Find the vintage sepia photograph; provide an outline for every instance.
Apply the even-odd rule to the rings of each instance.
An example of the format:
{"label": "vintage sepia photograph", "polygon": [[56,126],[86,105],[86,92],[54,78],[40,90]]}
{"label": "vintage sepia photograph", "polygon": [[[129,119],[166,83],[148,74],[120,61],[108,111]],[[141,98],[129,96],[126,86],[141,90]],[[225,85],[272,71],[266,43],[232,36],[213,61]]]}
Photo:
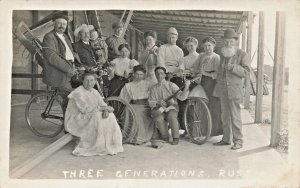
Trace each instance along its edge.
{"label": "vintage sepia photograph", "polygon": [[[23,182],[41,185],[56,182],[82,187],[215,187],[299,187],[299,179],[299,129],[297,105],[289,98],[299,96],[299,86],[297,74],[299,66],[293,66],[299,59],[299,3],[292,1],[287,5],[273,9],[236,6],[232,8],[207,6],[168,8],[164,5],[142,8],[141,2],[135,7],[105,5],[104,9],[96,6],[85,7],[59,6],[37,8],[12,8],[10,15],[4,19],[10,20],[10,40],[9,79],[7,117],[8,121],[3,139],[7,138],[7,162],[0,167],[4,177],[0,187],[19,187]],[[4,161],[1,154],[0,162]],[[286,11],[292,7],[293,11]]]}

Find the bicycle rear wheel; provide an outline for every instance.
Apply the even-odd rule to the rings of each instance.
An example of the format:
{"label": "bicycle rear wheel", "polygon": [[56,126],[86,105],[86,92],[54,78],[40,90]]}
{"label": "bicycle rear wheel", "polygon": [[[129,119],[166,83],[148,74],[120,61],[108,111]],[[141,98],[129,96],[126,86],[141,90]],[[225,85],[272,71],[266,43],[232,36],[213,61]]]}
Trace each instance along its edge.
{"label": "bicycle rear wheel", "polygon": [[51,138],[56,136],[64,129],[63,122],[64,117],[63,110],[62,106],[57,97],[58,96],[51,93],[40,93],[33,96],[29,101],[26,106],[25,113],[26,121],[29,127],[34,134],[41,137],[46,137]]}
{"label": "bicycle rear wheel", "polygon": [[105,99],[105,102],[110,106],[114,108],[114,112],[113,112],[115,115],[118,123],[120,127],[122,133],[122,137],[123,143],[127,143],[132,141],[137,132],[136,115],[133,108],[131,107],[129,103],[122,99],[118,97],[109,97]]}
{"label": "bicycle rear wheel", "polygon": [[190,138],[192,142],[200,145],[206,142],[206,140],[210,137],[212,126],[212,124],[211,115],[208,107],[202,98],[194,97],[187,100],[187,104],[184,108],[184,118],[184,123],[186,131]]}

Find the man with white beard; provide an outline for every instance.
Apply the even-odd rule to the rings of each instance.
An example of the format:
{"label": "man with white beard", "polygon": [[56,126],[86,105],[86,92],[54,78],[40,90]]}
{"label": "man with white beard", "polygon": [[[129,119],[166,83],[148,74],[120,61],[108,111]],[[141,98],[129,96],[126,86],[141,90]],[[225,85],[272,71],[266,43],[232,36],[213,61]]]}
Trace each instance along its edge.
{"label": "man with white beard", "polygon": [[231,145],[231,140],[234,145],[230,148],[234,150],[239,149],[243,147],[243,138],[242,129],[241,112],[240,105],[243,95],[243,78],[249,75],[250,70],[249,61],[250,63],[248,54],[244,51],[238,48],[238,36],[236,32],[232,29],[228,29],[224,31],[224,35],[222,38],[224,41],[224,46],[221,50],[220,62],[220,66],[218,71],[218,75],[213,95],[220,98],[221,104],[221,114],[223,133],[223,137],[221,141],[213,144],[218,146],[225,145]]}

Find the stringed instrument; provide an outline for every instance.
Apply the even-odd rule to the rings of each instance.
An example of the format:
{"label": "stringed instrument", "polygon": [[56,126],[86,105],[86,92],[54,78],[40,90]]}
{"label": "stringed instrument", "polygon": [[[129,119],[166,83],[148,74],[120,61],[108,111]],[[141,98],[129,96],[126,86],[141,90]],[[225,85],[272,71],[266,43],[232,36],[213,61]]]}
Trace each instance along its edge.
{"label": "stringed instrument", "polygon": [[[177,95],[179,91],[180,91],[186,86],[184,85],[177,90],[170,96],[163,100],[163,101],[167,103],[167,105],[169,106],[165,107],[159,105],[155,107],[151,110],[151,117],[155,118],[156,117],[160,115],[165,112],[166,112],[170,111],[168,110],[177,109],[171,104],[168,105],[168,101],[169,101]],[[201,77],[197,77],[189,81],[192,82],[190,83],[197,81],[195,80],[201,79]]]}

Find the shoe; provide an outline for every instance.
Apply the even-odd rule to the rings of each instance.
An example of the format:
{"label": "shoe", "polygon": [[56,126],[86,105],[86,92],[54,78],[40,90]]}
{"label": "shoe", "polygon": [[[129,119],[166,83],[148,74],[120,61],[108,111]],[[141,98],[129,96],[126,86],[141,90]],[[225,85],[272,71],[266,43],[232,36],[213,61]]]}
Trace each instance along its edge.
{"label": "shoe", "polygon": [[188,136],[187,132],[185,131],[184,133],[180,135],[180,138],[184,138]]}
{"label": "shoe", "polygon": [[162,138],[160,139],[167,143],[169,142],[169,138]]}
{"label": "shoe", "polygon": [[235,144],[230,148],[233,150],[241,149],[243,147],[242,144]]}
{"label": "shoe", "polygon": [[173,143],[172,141],[171,145],[178,145],[179,141],[179,138],[173,138]]}
{"label": "shoe", "polygon": [[227,145],[231,145],[231,144],[226,142],[222,140],[220,141],[212,144],[218,146]]}

